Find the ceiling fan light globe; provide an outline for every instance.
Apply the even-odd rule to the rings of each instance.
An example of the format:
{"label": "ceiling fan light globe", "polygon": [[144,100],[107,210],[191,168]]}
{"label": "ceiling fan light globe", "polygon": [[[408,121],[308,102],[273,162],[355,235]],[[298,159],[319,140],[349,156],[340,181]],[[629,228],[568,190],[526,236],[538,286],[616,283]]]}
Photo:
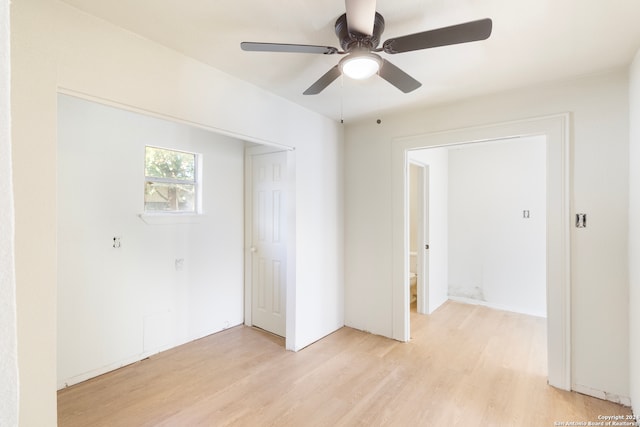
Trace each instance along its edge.
{"label": "ceiling fan light globe", "polygon": [[340,66],[343,74],[350,78],[358,80],[364,80],[374,75],[379,71],[381,64],[381,60],[377,55],[371,54],[364,55],[352,55],[342,60]]}

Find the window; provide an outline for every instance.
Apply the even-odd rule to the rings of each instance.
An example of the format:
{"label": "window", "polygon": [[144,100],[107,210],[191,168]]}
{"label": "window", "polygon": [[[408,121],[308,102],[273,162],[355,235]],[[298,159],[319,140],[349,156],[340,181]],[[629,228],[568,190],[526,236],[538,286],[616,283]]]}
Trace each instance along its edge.
{"label": "window", "polygon": [[144,209],[145,213],[197,213],[199,188],[197,167],[198,163],[198,156],[193,153],[164,149],[156,147],[145,146],[145,178]]}

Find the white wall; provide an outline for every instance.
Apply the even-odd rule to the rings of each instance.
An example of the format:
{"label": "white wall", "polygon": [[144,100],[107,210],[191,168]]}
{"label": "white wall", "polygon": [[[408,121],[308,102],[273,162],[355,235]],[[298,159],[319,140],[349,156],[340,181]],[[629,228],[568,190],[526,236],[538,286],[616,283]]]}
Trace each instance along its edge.
{"label": "white wall", "polygon": [[[476,300],[491,307],[540,316],[546,316],[546,152],[544,137],[530,137],[517,139],[467,145],[451,148],[449,152],[449,296]],[[523,210],[528,210],[531,215],[528,219],[523,218]]]}
{"label": "white wall", "polygon": [[14,156],[13,160],[16,212],[16,262],[21,421],[24,426],[48,426],[56,424],[56,295],[57,291],[56,196],[56,123],[57,117],[56,92],[59,88],[216,130],[250,141],[266,141],[295,147],[296,175],[296,257],[295,329],[290,339],[294,348],[302,348],[343,325],[343,264],[342,125],[325,118],[169,49],[151,42],[54,0],[22,0],[11,5],[12,57],[12,101]]}
{"label": "white wall", "polygon": [[449,179],[448,148],[434,148],[432,149],[411,151],[408,157],[429,166],[429,196],[428,200],[429,214],[428,235],[429,239],[428,243],[430,248],[427,252],[428,258],[428,275],[429,279],[428,290],[428,305],[427,312],[432,313],[447,300],[448,286],[449,241],[448,234],[448,185]]}
{"label": "white wall", "polygon": [[640,50],[630,68],[630,141],[629,158],[630,184],[629,193],[630,199],[629,220],[629,254],[630,290],[629,294],[630,352],[630,387],[631,399],[635,414],[640,416],[640,227],[636,221],[640,216],[640,75]]}
{"label": "white wall", "polygon": [[[14,1],[11,5],[12,127],[14,195],[15,207],[15,246],[17,309],[20,422],[22,426],[55,425],[56,405],[56,163],[56,65],[50,58],[51,36],[54,23],[54,11],[50,2],[40,2],[36,5]],[[39,12],[28,16],[20,13],[21,8],[31,6]]]}
{"label": "white wall", "polygon": [[14,218],[12,176],[11,151],[10,76],[9,54],[10,50],[9,17],[9,1],[0,0],[0,426],[13,426],[18,424],[18,380],[17,357],[16,328],[16,298],[14,260]]}
{"label": "white wall", "polygon": [[[66,96],[60,94],[58,105],[58,348],[57,353],[58,387],[70,385],[156,353],[243,322],[243,182],[244,142],[214,133]],[[148,224],[137,216],[142,213],[144,145],[152,145],[198,153],[202,159],[202,215],[192,223]],[[121,247],[115,250],[112,239],[116,236],[121,238]],[[177,270],[175,260],[183,260],[182,266]]]}
{"label": "white wall", "polygon": [[[627,69],[621,69],[604,74],[490,95],[440,106],[381,117],[380,126],[372,119],[348,125],[345,136],[346,204],[345,224],[347,297],[345,303],[347,325],[392,337],[392,244],[391,143],[396,138],[554,114],[569,111],[572,115],[572,199],[574,212],[588,212],[589,229],[571,230],[572,278],[571,310],[572,314],[572,379],[574,387],[595,394],[601,391],[624,397],[629,395],[628,312],[628,255],[627,242],[628,220],[628,90]],[[607,346],[593,346],[605,342]]]}

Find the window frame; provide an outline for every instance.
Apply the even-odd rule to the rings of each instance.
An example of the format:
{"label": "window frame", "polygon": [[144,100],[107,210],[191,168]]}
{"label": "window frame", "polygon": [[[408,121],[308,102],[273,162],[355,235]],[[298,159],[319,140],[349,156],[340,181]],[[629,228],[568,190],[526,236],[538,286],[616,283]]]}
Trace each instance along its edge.
{"label": "window frame", "polygon": [[[143,169],[143,185],[142,214],[139,216],[143,219],[151,217],[185,217],[198,216],[202,215],[202,154],[182,149],[169,148],[156,145],[144,144]],[[145,202],[146,191],[146,187],[149,182],[168,184],[184,185],[193,185],[194,191],[193,210],[186,211],[176,210],[148,210]],[[147,160],[147,148],[157,149],[162,150],[190,155],[194,156],[194,163],[193,180],[186,180],[175,178],[170,178],[156,177],[147,175],[146,158]]]}

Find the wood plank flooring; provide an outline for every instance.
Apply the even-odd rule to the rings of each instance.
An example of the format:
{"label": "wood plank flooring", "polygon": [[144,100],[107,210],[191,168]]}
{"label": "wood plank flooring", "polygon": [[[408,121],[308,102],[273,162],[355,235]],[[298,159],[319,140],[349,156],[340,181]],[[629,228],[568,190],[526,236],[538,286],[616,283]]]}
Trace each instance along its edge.
{"label": "wood plank flooring", "polygon": [[58,422],[60,427],[119,426],[497,426],[553,426],[555,422],[596,422],[599,415],[628,415],[629,408],[575,393],[561,391],[546,385],[546,340],[544,319],[452,302],[448,302],[430,316],[411,314],[412,341],[402,343],[348,328],[344,328],[297,353],[285,351],[282,339],[252,328],[236,327],[157,355],[132,365],[58,392]]}

